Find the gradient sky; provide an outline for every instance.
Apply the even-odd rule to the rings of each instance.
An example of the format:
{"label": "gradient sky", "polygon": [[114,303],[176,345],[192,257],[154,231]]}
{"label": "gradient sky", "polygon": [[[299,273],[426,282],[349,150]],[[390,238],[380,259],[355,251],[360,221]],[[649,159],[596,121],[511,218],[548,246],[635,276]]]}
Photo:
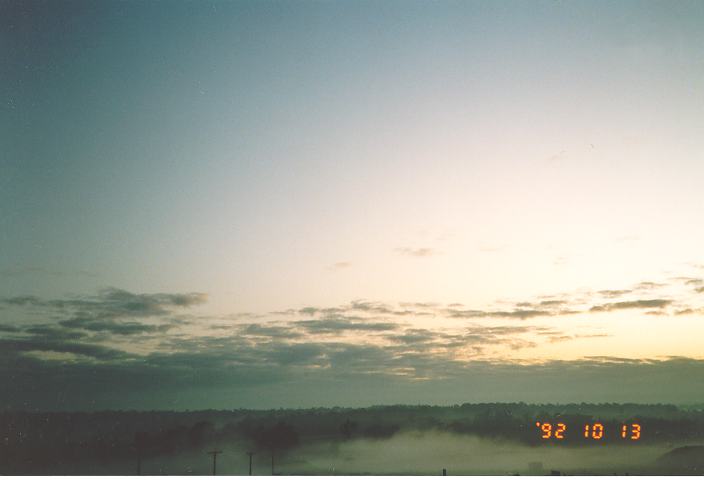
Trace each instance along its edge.
{"label": "gradient sky", "polygon": [[700,402],[704,387],[704,221],[704,3],[697,1],[550,1],[160,2],[0,1],[0,378],[9,388],[0,393],[3,408],[219,408],[513,400],[540,401],[643,401]]}

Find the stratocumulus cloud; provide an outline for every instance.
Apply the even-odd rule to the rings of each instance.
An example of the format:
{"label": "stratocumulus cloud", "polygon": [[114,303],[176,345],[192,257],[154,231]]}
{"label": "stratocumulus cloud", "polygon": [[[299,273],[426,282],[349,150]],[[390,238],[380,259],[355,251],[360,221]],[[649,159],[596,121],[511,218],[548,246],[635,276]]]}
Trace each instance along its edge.
{"label": "stratocumulus cloud", "polygon": [[[359,299],[336,306],[306,306],[267,314],[197,315],[188,312],[206,303],[207,297],[199,293],[135,293],[110,287],[95,294],[49,299],[27,294],[0,299],[6,312],[25,318],[20,321],[0,323],[0,375],[10,386],[0,397],[7,407],[65,405],[90,399],[96,406],[118,405],[110,400],[114,385],[123,385],[135,400],[154,402],[160,392],[175,396],[184,405],[202,401],[203,395],[221,406],[208,392],[235,396],[242,405],[249,405],[262,395],[299,395],[316,404],[302,392],[319,391],[321,403],[364,404],[369,398],[394,399],[393,391],[404,392],[412,398],[447,402],[433,394],[439,387],[464,400],[496,400],[490,393],[499,395],[501,382],[517,386],[527,399],[571,400],[570,395],[592,395],[594,401],[616,395],[623,399],[645,397],[665,400],[688,396],[693,387],[685,382],[700,373],[703,361],[692,358],[638,358],[596,357],[568,360],[524,361],[538,345],[561,344],[609,336],[593,329],[560,328],[534,322],[544,318],[557,318],[567,321],[577,315],[647,309],[683,315],[699,312],[700,305],[662,297],[644,298],[627,289],[597,291],[578,295],[560,294],[512,302],[499,302],[492,308],[469,308],[460,304],[412,301],[391,303]],[[625,375],[633,388],[628,394],[618,392],[604,382],[602,396],[580,390],[579,381],[592,375],[610,379]],[[664,375],[672,389],[652,389],[646,378],[653,375]],[[528,382],[544,382],[549,376],[553,385],[540,397]],[[436,321],[444,317],[458,322],[451,326]],[[356,394],[346,398],[341,392],[351,387]],[[414,322],[420,318],[426,322],[422,328]],[[656,294],[662,287],[650,287]],[[677,279],[679,285],[692,285]]]}

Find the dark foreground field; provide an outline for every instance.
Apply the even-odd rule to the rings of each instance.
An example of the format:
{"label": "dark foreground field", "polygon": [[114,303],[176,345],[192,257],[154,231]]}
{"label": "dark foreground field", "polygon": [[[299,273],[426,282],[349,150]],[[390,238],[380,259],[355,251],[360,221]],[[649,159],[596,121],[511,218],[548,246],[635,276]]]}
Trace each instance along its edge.
{"label": "dark foreground field", "polygon": [[[520,404],[468,404],[445,407],[419,406],[390,406],[359,409],[253,410],[168,412],[164,411],[49,412],[45,413],[11,412],[0,413],[0,474],[212,474],[212,450],[221,450],[217,458],[217,474],[247,475],[251,453],[253,475],[281,474],[440,474],[443,468],[452,474],[605,474],[704,474],[704,410],[700,407],[678,407],[667,405],[606,404],[534,405]],[[559,440],[536,426],[536,422],[567,425]],[[605,434],[584,437],[584,425],[603,425]],[[637,440],[632,439],[632,424],[640,425],[641,433]]]}

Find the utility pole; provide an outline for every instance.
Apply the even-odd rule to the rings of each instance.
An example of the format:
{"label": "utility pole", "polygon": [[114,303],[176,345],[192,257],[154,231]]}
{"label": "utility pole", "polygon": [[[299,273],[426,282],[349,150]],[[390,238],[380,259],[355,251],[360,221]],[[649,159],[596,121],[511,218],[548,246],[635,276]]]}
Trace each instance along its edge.
{"label": "utility pole", "polygon": [[252,474],[252,460],[253,452],[249,451],[247,452],[246,452],[249,457],[249,476],[253,475]]}
{"label": "utility pole", "polygon": [[213,455],[213,466],[212,475],[215,476],[216,474],[216,463],[217,455],[223,452],[220,450],[213,450],[206,453]]}

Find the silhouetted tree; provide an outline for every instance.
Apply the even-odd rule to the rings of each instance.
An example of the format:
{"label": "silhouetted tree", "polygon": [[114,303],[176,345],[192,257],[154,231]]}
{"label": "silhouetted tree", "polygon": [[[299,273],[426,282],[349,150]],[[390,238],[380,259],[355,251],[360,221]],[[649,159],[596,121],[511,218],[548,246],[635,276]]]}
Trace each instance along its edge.
{"label": "silhouetted tree", "polygon": [[292,426],[283,421],[279,421],[277,424],[270,428],[263,429],[258,432],[255,439],[259,447],[265,448],[271,450],[282,451],[287,450],[297,445],[299,440],[298,434]]}
{"label": "silhouetted tree", "polygon": [[357,430],[358,426],[357,422],[348,419],[340,426],[340,431],[345,439],[350,439]]}
{"label": "silhouetted tree", "polygon": [[198,446],[202,444],[207,439],[212,436],[215,430],[213,424],[209,422],[205,421],[200,421],[195,424],[190,428],[188,433],[190,444],[193,446]]}
{"label": "silhouetted tree", "polygon": [[376,438],[390,438],[400,430],[400,428],[398,425],[390,424],[374,424],[364,429],[364,435],[369,437]]}

